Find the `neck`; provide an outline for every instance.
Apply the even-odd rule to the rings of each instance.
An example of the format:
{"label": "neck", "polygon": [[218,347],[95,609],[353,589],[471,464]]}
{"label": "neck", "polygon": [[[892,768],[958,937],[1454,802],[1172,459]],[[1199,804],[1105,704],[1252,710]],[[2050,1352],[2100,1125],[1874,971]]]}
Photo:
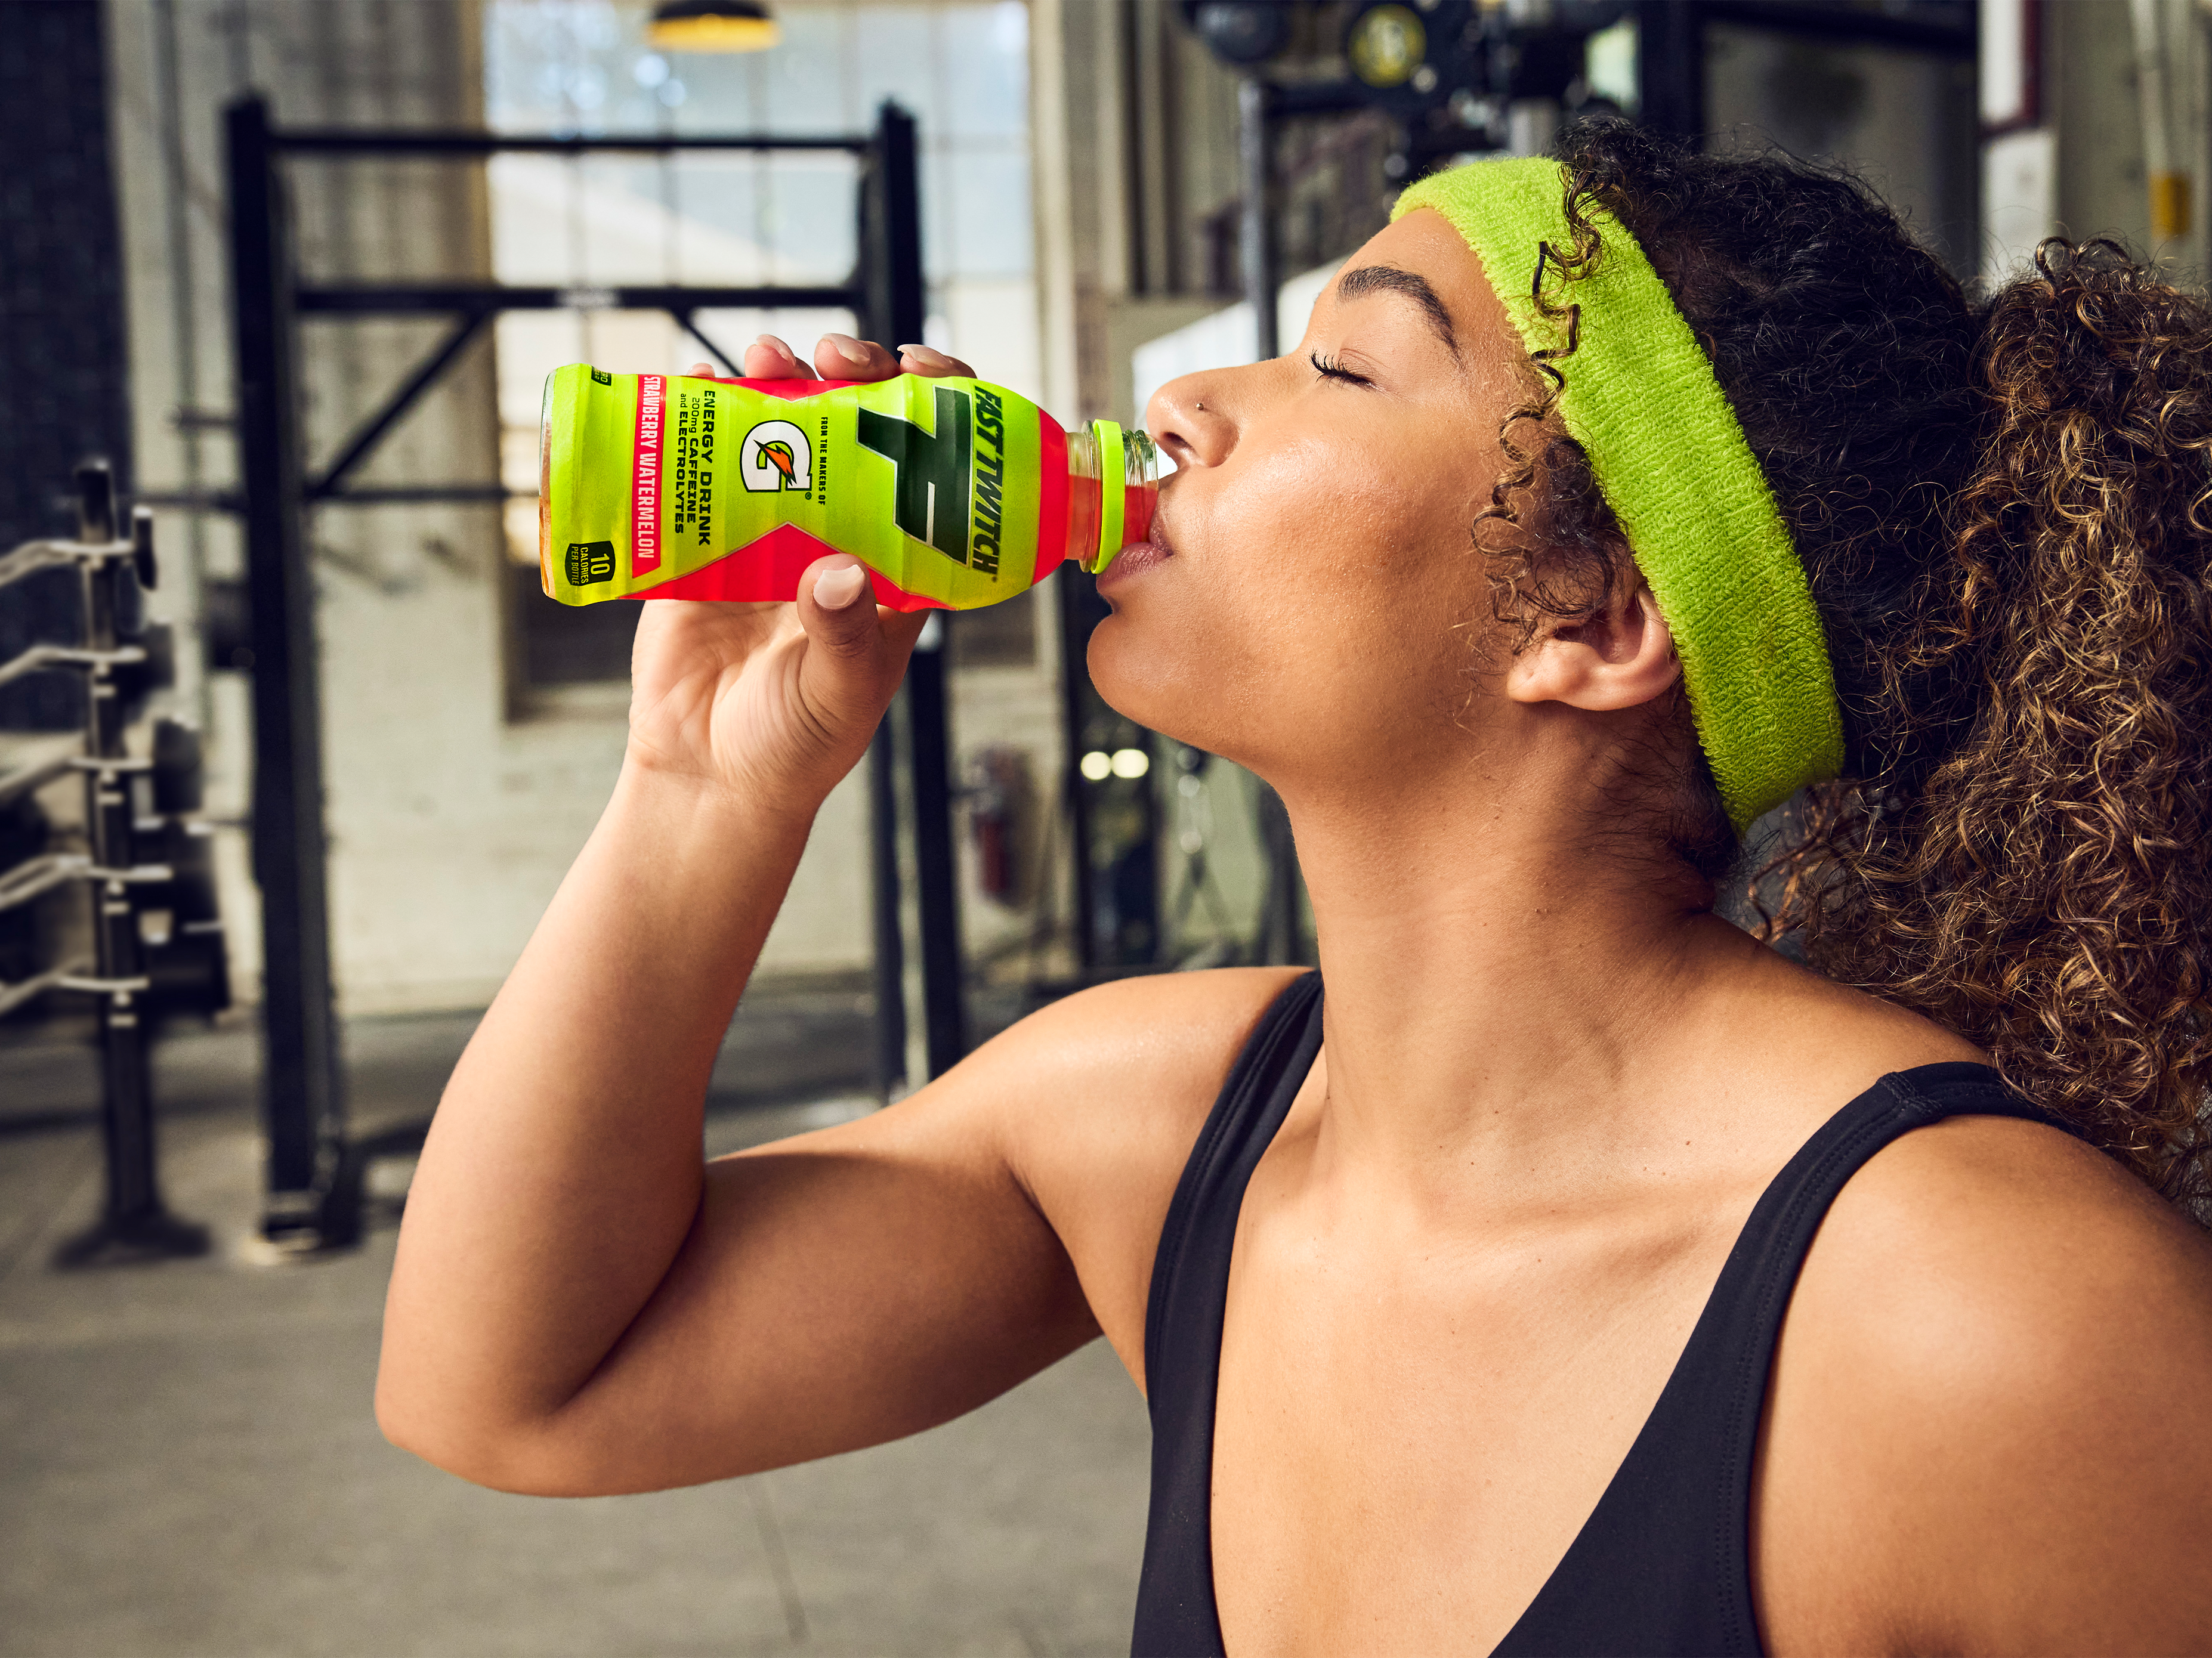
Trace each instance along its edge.
{"label": "neck", "polygon": [[1674,1130],[1647,1108],[1657,1075],[1680,1060],[1720,993],[1766,952],[1708,912],[1705,884],[1656,852],[1648,860],[1625,858],[1617,844],[1592,847],[1587,827],[1514,792],[1442,788],[1353,802],[1294,797],[1289,802],[1314,913],[1326,983],[1327,1137],[1333,1157],[1481,1178],[1485,1169],[1524,1190],[1532,1168],[1587,1168],[1591,1156],[1638,1157]]}

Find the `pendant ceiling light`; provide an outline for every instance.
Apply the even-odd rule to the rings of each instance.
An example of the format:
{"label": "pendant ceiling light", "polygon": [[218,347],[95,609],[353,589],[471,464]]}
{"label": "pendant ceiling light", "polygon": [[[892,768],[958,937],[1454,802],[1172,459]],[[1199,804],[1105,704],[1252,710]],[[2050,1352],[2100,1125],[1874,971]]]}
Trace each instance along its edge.
{"label": "pendant ceiling light", "polygon": [[669,0],[655,8],[647,30],[647,43],[657,50],[683,52],[738,52],[766,50],[778,44],[781,29],[766,7],[754,0]]}

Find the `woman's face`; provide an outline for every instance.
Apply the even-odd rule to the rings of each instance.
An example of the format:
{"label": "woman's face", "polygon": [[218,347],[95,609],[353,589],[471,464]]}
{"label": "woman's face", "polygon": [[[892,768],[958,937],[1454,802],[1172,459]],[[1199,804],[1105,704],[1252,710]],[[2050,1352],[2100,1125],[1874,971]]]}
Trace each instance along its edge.
{"label": "woman's face", "polygon": [[1147,408],[1146,427],[1179,465],[1164,486],[1153,542],[1123,552],[1100,582],[1115,612],[1094,632],[1088,655],[1093,679],[1111,705],[1140,723],[1247,765],[1284,787],[1302,778],[1408,780],[1408,769],[1466,752],[1497,700],[1470,695],[1478,629],[1492,629],[1483,565],[1469,529],[1507,464],[1498,439],[1501,419],[1528,398],[1525,354],[1470,251],[1440,215],[1420,210],[1377,235],[1348,262],[1320,300],[1297,350],[1270,362],[1191,374],[1161,389]]}

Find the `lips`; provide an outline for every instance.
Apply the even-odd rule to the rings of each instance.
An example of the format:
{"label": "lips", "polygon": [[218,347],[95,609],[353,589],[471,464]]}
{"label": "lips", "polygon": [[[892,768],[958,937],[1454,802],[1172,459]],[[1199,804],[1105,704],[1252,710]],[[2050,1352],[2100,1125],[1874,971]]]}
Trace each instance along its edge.
{"label": "lips", "polygon": [[1175,555],[1161,521],[1156,515],[1146,541],[1133,543],[1121,550],[1099,579],[1102,591],[1165,562]]}

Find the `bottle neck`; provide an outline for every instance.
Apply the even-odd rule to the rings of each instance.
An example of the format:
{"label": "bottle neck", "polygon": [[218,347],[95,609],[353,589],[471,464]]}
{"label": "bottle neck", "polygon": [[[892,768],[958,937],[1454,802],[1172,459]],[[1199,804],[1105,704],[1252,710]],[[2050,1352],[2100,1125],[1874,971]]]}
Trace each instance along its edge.
{"label": "bottle neck", "polygon": [[1094,574],[1103,571],[1124,546],[1144,540],[1148,534],[1158,498],[1158,472],[1157,450],[1146,434],[1101,420],[1066,435],[1069,495],[1067,556]]}
{"label": "bottle neck", "polygon": [[1101,568],[1098,547],[1103,493],[1102,448],[1095,431],[1087,427],[1066,434],[1069,501],[1066,557],[1089,572]]}

